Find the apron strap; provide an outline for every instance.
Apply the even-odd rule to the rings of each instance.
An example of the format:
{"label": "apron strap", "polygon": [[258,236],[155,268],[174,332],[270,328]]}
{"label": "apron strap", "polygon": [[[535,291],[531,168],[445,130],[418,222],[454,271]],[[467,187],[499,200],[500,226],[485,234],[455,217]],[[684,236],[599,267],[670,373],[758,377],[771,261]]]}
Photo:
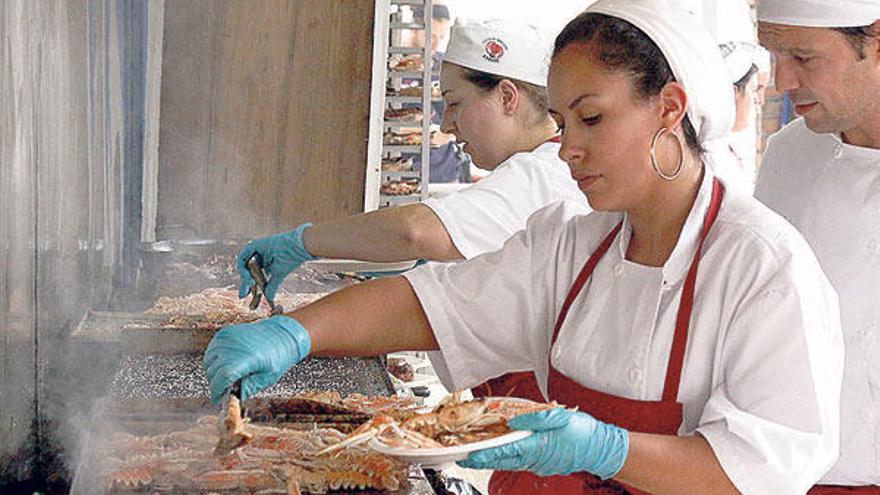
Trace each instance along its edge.
{"label": "apron strap", "polygon": [[687,341],[690,319],[693,307],[695,284],[703,244],[718,215],[724,191],[723,187],[718,180],[714,179],[710,205],[705,217],[697,250],[688,272],[681,297],[681,302],[677,316],[675,330],[662,397],[663,401],[673,401],[677,399]]}
{"label": "apron strap", "polygon": [[616,226],[605,238],[596,250],[590,257],[581,270],[571,288],[570,288],[558,315],[551,341],[551,346],[555,343],[562,325],[574,300],[580,292],[583,286],[591,276],[596,266],[604,255],[608,250],[616,236],[622,227],[624,221],[620,221]]}

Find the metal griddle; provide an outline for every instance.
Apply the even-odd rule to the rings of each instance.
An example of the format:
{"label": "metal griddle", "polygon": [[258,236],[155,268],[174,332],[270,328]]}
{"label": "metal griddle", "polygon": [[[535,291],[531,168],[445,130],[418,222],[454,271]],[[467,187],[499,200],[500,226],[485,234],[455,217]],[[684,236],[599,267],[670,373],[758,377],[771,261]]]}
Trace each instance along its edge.
{"label": "metal griddle", "polygon": [[[101,470],[107,463],[107,455],[101,455],[109,449],[105,445],[110,435],[116,432],[123,432],[139,435],[154,435],[168,432],[185,430],[194,426],[198,416],[181,413],[163,420],[135,421],[118,421],[114,413],[114,405],[110,402],[104,402],[97,408],[98,412],[94,415],[84,441],[70,493],[74,495],[110,495],[155,493],[148,489],[118,489],[108,490],[101,478]],[[435,492],[425,474],[420,468],[413,466],[409,472],[408,479],[410,486],[403,490],[387,493],[391,495],[434,495]],[[286,424],[282,426],[300,429],[313,429],[315,424]],[[160,493],[181,494],[195,494],[200,492],[172,489]],[[355,493],[380,493],[375,491],[344,492],[332,491],[328,494]],[[228,491],[219,491],[211,493],[223,494],[236,493]],[[332,427],[323,423],[317,426]]]}
{"label": "metal griddle", "polygon": [[[107,395],[94,406],[91,423],[84,435],[72,489],[72,494],[98,494],[106,492],[97,477],[106,460],[100,444],[110,431],[121,431],[144,435],[187,429],[203,414],[217,414],[218,408],[208,400],[208,386],[202,364],[202,353],[217,329],[166,326],[167,316],[140,314],[160,295],[179,296],[199,292],[208,287],[226,286],[238,280],[234,271],[218,265],[231,262],[240,246],[222,242],[215,244],[172,245],[173,249],[145,252],[137,291],[117,298],[110,311],[90,311],[84,315],[72,336],[72,342],[84,350],[89,350],[119,365],[115,372],[109,368]],[[353,393],[375,396],[394,395],[394,389],[381,357],[368,358],[310,358],[293,367],[278,383],[245,402],[245,413],[253,420],[298,429],[333,427],[346,432],[363,423],[368,417],[348,411],[309,410],[291,402],[290,396],[305,390],[335,390],[344,396]],[[289,276],[282,287],[293,293],[330,292],[351,284],[351,280],[330,277],[302,267]],[[399,494],[427,495],[435,493],[420,469],[414,468],[410,476],[411,488]],[[113,493],[140,493],[134,490]],[[187,493],[173,490],[165,493]]]}

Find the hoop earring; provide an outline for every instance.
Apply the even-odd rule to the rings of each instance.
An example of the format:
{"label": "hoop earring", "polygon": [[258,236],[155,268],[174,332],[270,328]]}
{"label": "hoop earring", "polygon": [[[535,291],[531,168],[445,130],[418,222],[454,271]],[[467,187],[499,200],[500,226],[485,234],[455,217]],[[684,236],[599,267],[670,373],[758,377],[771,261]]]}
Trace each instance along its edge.
{"label": "hoop earring", "polygon": [[[663,127],[657,131],[652,140],[649,153],[652,166],[656,174],[663,179],[667,181],[673,181],[679,176],[683,168],[684,156],[684,146],[680,138],[676,133],[671,131],[667,127]],[[655,154],[656,146],[658,140],[661,135],[668,131],[675,137],[678,144],[680,154],[678,164],[676,170],[671,175],[667,175],[661,171],[658,165]]]}

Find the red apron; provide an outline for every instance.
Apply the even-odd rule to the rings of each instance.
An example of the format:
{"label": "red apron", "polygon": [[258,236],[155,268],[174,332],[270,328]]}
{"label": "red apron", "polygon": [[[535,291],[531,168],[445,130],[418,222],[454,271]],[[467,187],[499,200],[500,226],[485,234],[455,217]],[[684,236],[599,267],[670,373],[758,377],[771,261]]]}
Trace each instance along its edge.
{"label": "red apron", "polygon": [[808,493],[808,495],[880,495],[880,486],[843,486],[821,485],[815,485]]}
{"label": "red apron", "polygon": [[[630,431],[671,435],[676,435],[683,419],[682,406],[676,402],[694,297],[694,289],[702,245],[718,214],[724,191],[723,186],[715,179],[710,206],[705,217],[698,247],[687,275],[679,308],[662,397],[661,401],[641,401],[616,396],[584,387],[560,373],[549,363],[548,397],[568,407],[577,407],[601,421],[614,424]],[[541,477],[525,471],[496,471],[490,479],[489,494],[497,495],[551,493],[556,494],[641,495],[645,493],[613,480],[604,481],[588,473],[576,473],[565,476]],[[556,321],[550,347],[555,343],[570,306],[616,237],[622,226],[622,221],[607,236],[585,264],[568,293]],[[494,388],[501,386],[514,387],[514,393],[527,396],[539,391],[532,372],[506,375],[488,383],[482,391],[498,393],[506,390]],[[538,399],[543,400],[538,392]]]}

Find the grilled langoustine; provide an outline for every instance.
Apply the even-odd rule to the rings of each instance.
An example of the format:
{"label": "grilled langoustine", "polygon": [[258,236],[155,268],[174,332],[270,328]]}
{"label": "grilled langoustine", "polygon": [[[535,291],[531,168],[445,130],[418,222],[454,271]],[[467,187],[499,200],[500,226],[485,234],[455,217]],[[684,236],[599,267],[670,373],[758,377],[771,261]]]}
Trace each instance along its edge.
{"label": "grilled langoustine", "polygon": [[344,439],[345,435],[337,430],[326,428],[304,431],[252,424],[247,425],[252,440],[225,455],[213,455],[219,420],[216,416],[205,416],[191,429],[150,436],[119,434],[111,437],[103,448],[110,458],[104,464],[103,476],[110,491],[176,491],[250,493],[324,493],[330,490],[397,490],[407,485],[407,467],[398,461],[363,448],[353,447],[335,456],[316,456],[317,452]]}
{"label": "grilled langoustine", "polygon": [[556,402],[540,403],[513,398],[481,398],[468,401],[461,401],[460,392],[454,392],[452,396],[428,413],[413,413],[403,418],[397,418],[384,414],[377,414],[369,421],[354,431],[344,440],[321,451],[318,456],[342,450],[348,447],[360,445],[373,438],[377,438],[387,445],[412,448],[439,448],[476,442],[496,437],[509,432],[507,420],[518,415],[560,407]]}
{"label": "grilled langoustine", "polygon": [[221,419],[218,423],[218,428],[220,436],[214,450],[214,455],[224,455],[245,444],[251,440],[252,435],[245,430],[245,421],[242,416],[241,400],[233,394],[228,394]]}

